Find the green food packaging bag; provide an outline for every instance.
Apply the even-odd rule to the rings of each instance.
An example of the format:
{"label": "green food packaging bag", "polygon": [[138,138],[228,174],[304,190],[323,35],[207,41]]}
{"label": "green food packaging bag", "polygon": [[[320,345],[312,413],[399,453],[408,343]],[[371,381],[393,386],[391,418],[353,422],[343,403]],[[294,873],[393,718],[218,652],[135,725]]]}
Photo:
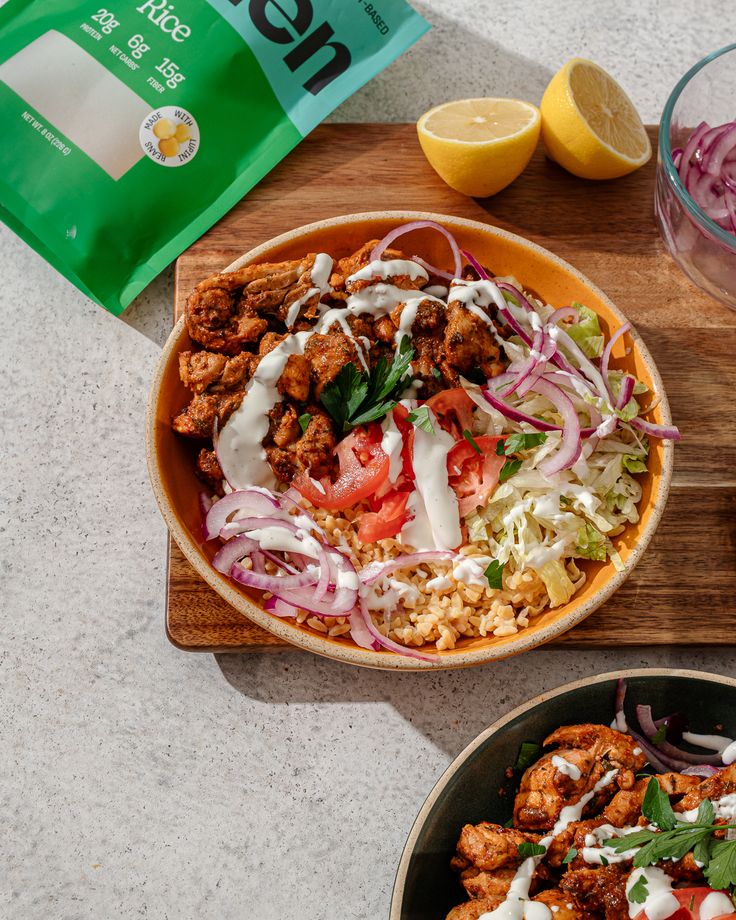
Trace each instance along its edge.
{"label": "green food packaging bag", "polygon": [[0,9],[0,109],[4,134],[0,152],[0,182],[3,220],[81,290],[116,315],[171,261],[224,214],[333,109],[400,54],[430,27],[402,0],[81,0],[11,0]]}

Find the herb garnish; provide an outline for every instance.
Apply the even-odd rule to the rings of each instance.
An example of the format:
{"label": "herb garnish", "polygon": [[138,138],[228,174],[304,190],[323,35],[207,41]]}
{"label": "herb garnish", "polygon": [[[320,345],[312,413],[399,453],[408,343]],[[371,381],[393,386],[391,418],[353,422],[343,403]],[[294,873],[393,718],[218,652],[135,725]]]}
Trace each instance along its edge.
{"label": "herb garnish", "polygon": [[430,415],[429,408],[425,405],[409,412],[407,416],[407,420],[416,427],[421,429],[429,433],[434,434],[434,429]]}
{"label": "herb garnish", "polygon": [[570,847],[570,848],[562,861],[562,865],[566,865],[573,861],[578,854],[578,850],[574,847]]}
{"label": "herb garnish", "polygon": [[542,749],[539,744],[532,742],[523,742],[519,750],[514,768],[516,771],[524,771],[538,759],[541,753]]}
{"label": "herb garnish", "polygon": [[312,414],[306,412],[298,417],[298,422],[300,426],[302,433],[305,433],[310,422],[312,418]]}
{"label": "herb garnish", "polygon": [[407,386],[411,375],[410,366],[414,353],[409,336],[403,336],[391,362],[382,357],[369,372],[359,371],[352,362],[346,363],[334,379],[324,387],[320,399],[325,408],[337,424],[339,431],[346,432],[358,426],[381,419],[396,405],[399,395]]}
{"label": "herb garnish", "polygon": [[532,433],[518,432],[510,435],[504,440],[498,442],[496,446],[496,453],[500,456],[510,456],[521,451],[526,450],[541,445],[546,441],[547,437],[546,433]]}
{"label": "herb garnish", "polygon": [[463,436],[473,449],[479,456],[482,456],[482,451],[474,438],[472,434],[468,429],[463,429]]}
{"label": "herb garnish", "polygon": [[648,894],[648,886],[646,877],[642,874],[627,893],[627,900],[632,903],[641,904],[647,900]]}
{"label": "herb garnish", "polygon": [[518,855],[522,857],[528,857],[541,856],[545,854],[547,850],[543,845],[531,842],[523,842],[518,845]]}
{"label": "herb garnish", "polygon": [[522,464],[521,460],[516,459],[514,460],[507,460],[501,469],[499,475],[499,483],[503,483],[518,472]]}
{"label": "herb garnish", "polygon": [[654,743],[660,743],[666,740],[666,735],[667,729],[666,724],[662,724],[651,737],[650,740]]}
{"label": "herb garnish", "polygon": [[499,590],[503,588],[503,577],[504,564],[494,559],[488,566],[484,573],[488,581],[490,587]]}
{"label": "herb garnish", "polygon": [[432,373],[434,377],[438,380],[441,380],[442,378],[441,372],[436,367],[432,367]]}
{"label": "herb garnish", "polygon": [[[665,859],[679,860],[692,850],[694,859],[703,865],[703,873],[711,887],[718,890],[736,886],[736,840],[716,840],[713,836],[715,832],[727,830],[736,826],[714,824],[715,810],[711,800],[705,799],[701,802],[694,822],[681,822],[673,811],[667,795],[661,789],[656,779],[652,778],[649,782],[642,806],[642,814],[659,829],[642,829],[617,838],[604,841],[604,845],[619,853],[639,847],[633,859],[633,867],[640,868],[651,865]],[[633,888],[629,895],[629,900],[641,904],[632,898]]]}

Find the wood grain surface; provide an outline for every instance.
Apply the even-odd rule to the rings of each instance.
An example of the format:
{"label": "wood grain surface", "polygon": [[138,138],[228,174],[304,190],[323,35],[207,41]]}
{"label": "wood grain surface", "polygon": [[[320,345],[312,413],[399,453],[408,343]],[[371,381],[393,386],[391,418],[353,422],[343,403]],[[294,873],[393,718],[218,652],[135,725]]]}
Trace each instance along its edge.
{"label": "wood grain surface", "polygon": [[[319,219],[361,211],[391,209],[427,210],[479,220],[513,231],[546,247],[567,260],[600,286],[636,325],[657,362],[683,441],[677,446],[673,482],[666,514],[640,565],[614,597],[587,620],[552,644],[582,648],[660,645],[736,645],[736,429],[734,425],[736,314],[692,285],[666,253],[653,220],[654,160],[633,175],[614,182],[593,183],[575,179],[544,158],[540,148],[524,174],[509,188],[488,200],[471,200],[449,189],[429,167],[418,145],[413,125],[344,124],[320,126],[234,209],[177,260],[175,316],[179,316],[192,286],[252,247],[294,227]],[[262,651],[294,648],[242,617],[201,580],[171,540],[168,571],[167,632],[172,642],[182,649],[197,651]],[[656,150],[656,129],[649,129]]]}

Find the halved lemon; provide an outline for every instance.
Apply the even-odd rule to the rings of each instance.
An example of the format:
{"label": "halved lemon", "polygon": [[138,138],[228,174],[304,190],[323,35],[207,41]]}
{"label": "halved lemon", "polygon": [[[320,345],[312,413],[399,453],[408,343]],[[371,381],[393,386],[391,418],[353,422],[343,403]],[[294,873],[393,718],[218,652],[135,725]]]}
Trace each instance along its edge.
{"label": "halved lemon", "polygon": [[517,178],[527,165],[538,142],[541,123],[539,110],[529,103],[514,99],[498,98],[482,98],[453,101],[437,106],[421,116],[417,123],[417,132],[422,149],[433,168],[447,184],[463,194],[475,197],[485,197],[495,194]]}
{"label": "halved lemon", "polygon": [[587,59],[575,58],[565,64],[551,80],[541,101],[542,137],[547,154],[568,171],[580,177],[599,180],[616,178],[636,170],[651,158],[651,145],[641,120],[632,102],[622,88],[605,70]]}

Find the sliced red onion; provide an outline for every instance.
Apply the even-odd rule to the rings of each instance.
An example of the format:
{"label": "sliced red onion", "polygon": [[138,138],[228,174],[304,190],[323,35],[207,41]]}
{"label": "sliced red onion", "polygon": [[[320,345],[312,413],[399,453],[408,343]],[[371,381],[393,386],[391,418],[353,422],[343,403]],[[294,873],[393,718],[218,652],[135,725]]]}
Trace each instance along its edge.
{"label": "sliced red onion", "polygon": [[301,503],[302,498],[299,492],[292,487],[279,496],[282,504],[289,508],[295,509],[299,515],[303,515],[309,522],[312,529],[318,532],[322,537],[326,539],[326,535],[324,530],[316,521],[312,513],[305,509]]}
{"label": "sliced red onion", "polygon": [[684,768],[681,772],[686,775],[693,775],[708,778],[720,772],[718,767],[706,764],[701,765],[695,765]]}
{"label": "sliced red onion", "polygon": [[374,639],[373,635],[369,630],[361,613],[355,608],[350,617],[350,635],[354,642],[359,646],[366,649],[374,651],[378,651],[381,647],[378,641]]}
{"label": "sliced red onion", "polygon": [[708,130],[708,126],[706,122],[701,122],[697,127],[690,137],[684,148],[680,162],[680,178],[684,185],[686,182],[688,168],[691,164],[691,160],[701,140]]}
{"label": "sliced red onion", "polygon": [[678,441],[681,440],[681,434],[676,426],[665,426],[649,422],[644,420],[637,416],[629,422],[630,425],[648,436],[661,439]]}
{"label": "sliced red onion", "polygon": [[437,550],[405,554],[387,562],[373,562],[363,568],[358,574],[362,583],[366,585],[372,584],[381,577],[387,576],[400,569],[435,561],[444,561],[455,558],[457,554],[450,551],[443,551]]}
{"label": "sliced red onion", "polygon": [[276,597],[271,597],[264,602],[264,609],[280,617],[296,617],[299,613],[299,609],[287,603]]}
{"label": "sliced red onion", "polygon": [[571,306],[565,306],[557,309],[551,314],[547,321],[548,324],[556,324],[565,320],[570,320],[576,324],[579,320],[579,311]]}
{"label": "sliced red onion", "polygon": [[459,247],[453,236],[446,229],[436,222],[428,220],[418,220],[400,226],[391,231],[376,245],[371,253],[370,260],[374,261],[379,259],[384,251],[398,238],[412,231],[422,229],[433,229],[442,234],[449,242],[453,256],[455,277],[461,278],[462,267]]}
{"label": "sliced red onion", "polygon": [[559,450],[553,455],[545,459],[538,467],[543,476],[548,477],[574,465],[581,453],[582,445],[580,424],[576,409],[569,397],[558,387],[542,379],[537,379],[534,384],[533,391],[538,392],[553,404],[563,418],[562,441]]}
{"label": "sliced red onion", "polygon": [[273,514],[274,510],[280,509],[279,500],[264,491],[252,489],[234,491],[216,501],[210,509],[205,520],[204,531],[206,539],[212,539],[218,536],[232,514],[243,512],[249,514]]}
{"label": "sliced red onion", "polygon": [[232,566],[254,551],[259,549],[258,543],[254,540],[244,535],[241,535],[227,541],[218,551],[212,561],[213,567],[218,571],[229,576]]}
{"label": "sliced red onion", "polygon": [[509,387],[503,390],[502,394],[506,399],[515,392],[534,372],[545,360],[542,350],[544,346],[546,339],[543,329],[540,328],[535,332],[529,355],[525,363],[518,371]]}
{"label": "sliced red onion", "polygon": [[680,772],[688,766],[686,762],[675,760],[663,754],[649,741],[640,734],[629,727],[628,733],[647,756],[648,762],[659,772],[664,773],[672,771]]}
{"label": "sliced red onion", "polygon": [[625,679],[619,678],[616,685],[616,691],[614,701],[614,721],[618,730],[625,733],[628,729],[624,708],[625,700],[627,689],[627,683]]}
{"label": "sliced red onion", "polygon": [[363,600],[360,599],[357,609],[353,616],[359,615],[368,632],[372,637],[374,641],[384,648],[397,654],[419,660],[434,662],[438,662],[443,660],[441,655],[424,653],[396,642],[383,635],[375,625],[369,612]]}
{"label": "sliced red onion", "polygon": [[612,351],[614,345],[618,339],[631,329],[631,325],[628,321],[619,326],[609,339],[605,347],[601,358],[600,369],[601,375],[605,385],[606,391],[611,399],[613,399],[613,393],[608,379],[610,358]]}
{"label": "sliced red onion", "polygon": [[633,376],[626,374],[622,379],[620,392],[617,400],[616,401],[615,408],[619,410],[623,409],[629,402],[632,398],[636,382]]}
{"label": "sliced red onion", "polygon": [[462,254],[474,269],[481,280],[492,280],[486,271],[472,254],[466,250],[461,250]]}
{"label": "sliced red onion", "polygon": [[311,571],[307,570],[293,575],[271,575],[264,573],[260,573],[242,566],[239,562],[235,562],[231,568],[230,575],[233,580],[252,588],[273,593],[278,596],[282,596],[282,591],[314,585],[319,574],[316,565]]}
{"label": "sliced red onion", "polygon": [[[484,397],[494,408],[512,421],[525,422],[537,430],[546,432],[563,430],[560,426],[549,423],[527,414],[505,402],[498,397],[491,393],[490,389],[481,389],[481,392]],[[595,428],[586,428],[580,430],[580,436],[584,438],[589,437],[595,432]]]}
{"label": "sliced red onion", "polygon": [[205,517],[214,503],[214,498],[203,491],[201,491],[198,496],[200,511],[203,517]]}
{"label": "sliced red onion", "polygon": [[320,576],[315,586],[314,597],[315,601],[322,601],[325,597],[329,586],[332,573],[329,556],[326,550],[322,545],[318,543],[318,562],[320,566]]}
{"label": "sliced red onion", "polygon": [[[666,741],[651,742],[657,750],[661,756],[680,762],[685,766],[689,764],[695,764],[699,765],[706,764],[724,766],[720,754],[705,755],[701,754],[694,754],[680,749]],[[642,730],[650,739],[655,735],[657,728],[652,717],[651,707],[640,704],[636,706],[637,717]]]}
{"label": "sliced red onion", "polygon": [[452,282],[457,276],[436,267],[420,257],[414,254],[411,259],[426,270],[430,276],[438,277]]}
{"label": "sliced red onion", "polygon": [[[578,368],[572,368],[592,382],[602,397],[607,400],[610,394],[603,376],[582,351],[574,340],[561,328],[557,327],[557,344],[563,346],[571,357],[577,362]],[[559,359],[559,350],[553,359],[561,367]],[[569,371],[569,365],[563,369]]]}

